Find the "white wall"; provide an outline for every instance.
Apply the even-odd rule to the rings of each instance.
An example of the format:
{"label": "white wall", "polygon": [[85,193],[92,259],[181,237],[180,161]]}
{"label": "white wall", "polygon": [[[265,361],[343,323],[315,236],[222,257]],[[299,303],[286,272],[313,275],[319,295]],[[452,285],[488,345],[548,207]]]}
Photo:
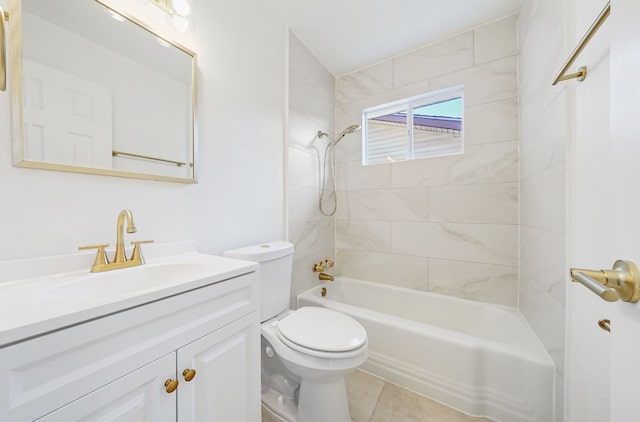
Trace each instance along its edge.
{"label": "white wall", "polygon": [[[328,259],[334,260],[335,226],[333,217],[328,217],[321,214],[318,207],[321,179],[321,170],[328,138],[319,139],[316,133],[320,130],[334,135],[334,78],[328,71],[298,39],[292,32],[289,44],[289,124],[288,165],[289,239],[295,246],[291,304],[295,306],[295,296],[319,283],[318,274],[312,271],[313,264]],[[332,209],[332,196],[327,194],[324,210]],[[328,173],[327,186],[331,186],[330,172]],[[333,273],[330,268],[326,273]]]}
{"label": "white wall", "polygon": [[385,164],[362,166],[360,134],[347,136],[337,147],[339,165],[339,208],[336,217],[336,244],[339,274],[346,276],[517,307],[518,178],[517,55],[516,16],[511,16],[456,36],[338,78],[336,85],[336,129],[361,122],[362,109],[464,83],[464,154]]}
{"label": "white wall", "polygon": [[284,161],[285,73],[286,30],[258,0],[215,0],[196,2],[195,30],[178,40],[198,53],[199,69],[199,185],[189,185],[15,168],[11,162],[11,148],[9,92],[0,93],[0,235],[0,260],[76,252],[78,245],[115,241],[115,225],[118,212],[124,208],[132,209],[139,232],[130,238],[153,239],[159,242],[193,239],[198,240],[200,251],[217,254],[227,248],[284,238]]}

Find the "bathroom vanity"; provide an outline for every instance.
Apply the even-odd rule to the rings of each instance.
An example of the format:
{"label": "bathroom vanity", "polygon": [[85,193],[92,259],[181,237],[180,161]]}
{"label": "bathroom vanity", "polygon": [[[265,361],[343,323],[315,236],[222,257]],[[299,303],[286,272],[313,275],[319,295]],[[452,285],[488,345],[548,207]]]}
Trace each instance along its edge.
{"label": "bathroom vanity", "polygon": [[[0,282],[0,421],[140,420],[165,421],[256,421],[260,419],[260,373],[258,264],[190,252],[152,260],[143,266],[100,274],[88,274],[92,255],[86,253],[83,260],[75,256],[74,263],[89,263],[85,270],[34,276],[21,280]],[[0,274],[18,273],[21,262],[0,264]],[[31,268],[57,267],[50,259],[30,264]]]}

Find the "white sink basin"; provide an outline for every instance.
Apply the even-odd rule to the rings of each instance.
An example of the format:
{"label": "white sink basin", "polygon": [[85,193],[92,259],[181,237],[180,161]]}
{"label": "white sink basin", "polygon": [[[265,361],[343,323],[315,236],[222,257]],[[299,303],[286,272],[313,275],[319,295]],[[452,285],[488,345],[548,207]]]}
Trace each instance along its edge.
{"label": "white sink basin", "polygon": [[259,264],[217,256],[201,254],[195,251],[166,246],[160,250],[179,251],[174,255],[162,255],[149,246],[149,263],[140,266],[97,273],[89,273],[93,254],[80,254],[0,262],[0,347],[7,344],[84,321],[102,316],[222,281],[233,282],[232,278],[259,270]]}
{"label": "white sink basin", "polygon": [[46,302],[69,302],[109,296],[121,297],[131,295],[132,293],[161,288],[174,284],[178,281],[192,280],[200,275],[206,277],[207,271],[211,272],[211,268],[195,263],[171,263],[167,264],[144,265],[131,268],[99,273],[91,273],[71,276],[66,280],[46,286],[35,292],[36,299]]}

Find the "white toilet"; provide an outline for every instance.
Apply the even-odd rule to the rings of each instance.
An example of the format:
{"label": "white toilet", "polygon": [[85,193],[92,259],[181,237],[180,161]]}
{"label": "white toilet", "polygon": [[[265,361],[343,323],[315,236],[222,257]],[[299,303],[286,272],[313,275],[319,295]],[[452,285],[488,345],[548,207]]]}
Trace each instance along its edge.
{"label": "white toilet", "polygon": [[344,375],[364,363],[368,355],[368,347],[366,331],[357,321],[346,315],[332,310],[318,307],[304,307],[297,310],[289,310],[291,278],[294,247],[289,242],[278,241],[227,251],[223,255],[232,258],[260,262],[262,357],[262,403],[280,417],[291,422],[350,422]]}

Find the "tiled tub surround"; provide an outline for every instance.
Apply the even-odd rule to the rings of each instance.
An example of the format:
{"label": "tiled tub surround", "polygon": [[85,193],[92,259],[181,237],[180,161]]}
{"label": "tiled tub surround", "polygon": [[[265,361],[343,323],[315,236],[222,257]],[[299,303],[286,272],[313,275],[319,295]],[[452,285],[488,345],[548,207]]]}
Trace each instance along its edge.
{"label": "tiled tub surround", "polygon": [[364,108],[463,83],[465,154],[362,167],[360,135],[350,135],[337,147],[339,204],[336,219],[336,242],[338,274],[349,277],[517,307],[518,258],[518,120],[516,18],[512,16],[336,79],[336,126],[340,127],[360,121]]}
{"label": "tiled tub surround", "polygon": [[[567,160],[568,140],[572,138],[570,121],[572,101],[567,89],[571,84],[550,85],[553,78],[577,40],[567,40],[567,13],[571,14],[571,7],[555,0],[524,0],[520,11],[518,28],[521,53],[519,57],[520,85],[519,111],[520,115],[520,177],[521,183],[520,230],[519,307],[554,361],[556,369],[556,421],[562,422],[564,414],[565,344],[569,344],[565,338],[566,303],[565,290],[567,284],[567,230],[565,220],[567,193]],[[599,3],[592,13],[597,13],[603,5]],[[591,21],[584,23],[586,29]]]}
{"label": "tiled tub surround", "polygon": [[[553,362],[519,311],[509,307],[483,303],[427,292],[416,292],[405,288],[351,279],[337,278],[335,282],[321,285],[298,296],[298,306],[322,306],[339,311],[354,318],[366,328],[369,344],[369,357],[362,368],[385,379],[470,414],[490,417],[503,422],[553,422]],[[321,288],[326,288],[326,297],[321,296]]]}
{"label": "tiled tub surround", "polygon": [[330,133],[334,133],[334,78],[291,32],[289,38],[289,110],[288,159],[288,202],[289,214],[288,223],[289,239],[295,246],[292,288],[292,301],[291,306],[295,308],[295,298],[297,294],[310,288],[318,283],[318,275],[310,270],[314,263],[327,258],[334,259],[335,231],[333,217],[323,216],[318,209],[318,200],[320,192],[320,169],[322,165],[327,139],[317,139],[316,133],[320,130]]}

